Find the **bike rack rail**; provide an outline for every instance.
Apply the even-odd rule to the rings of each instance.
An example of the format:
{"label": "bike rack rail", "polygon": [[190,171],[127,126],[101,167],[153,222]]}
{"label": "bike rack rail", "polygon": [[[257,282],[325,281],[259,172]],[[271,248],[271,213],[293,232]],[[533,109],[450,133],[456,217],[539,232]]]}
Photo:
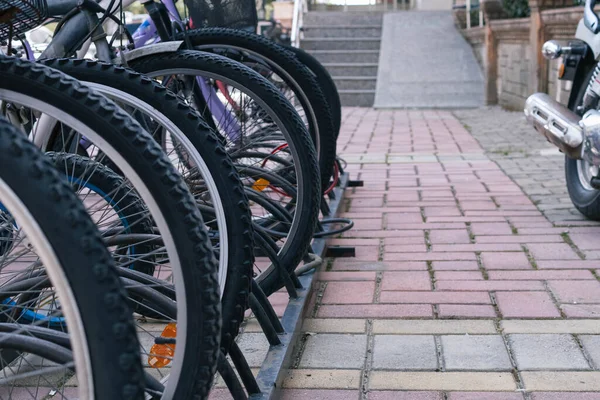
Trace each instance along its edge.
{"label": "bike rack rail", "polygon": [[[276,399],[282,386],[285,373],[290,365],[295,348],[301,336],[301,331],[303,316],[307,306],[315,276],[316,270],[297,277],[302,287],[297,290],[298,296],[289,300],[281,321],[285,332],[279,335],[282,344],[271,346],[261,366],[256,379],[261,389],[261,393],[250,395],[249,400],[269,400]],[[348,173],[342,173],[339,185],[334,189],[332,199],[329,204],[330,212],[329,217],[335,217],[339,211],[343,201],[345,189],[349,187],[363,186],[360,181],[350,181]],[[323,258],[327,257],[327,237],[314,239],[312,245],[313,253]],[[353,250],[346,249],[344,256],[353,255]],[[324,232],[331,230],[334,226],[324,225]]]}

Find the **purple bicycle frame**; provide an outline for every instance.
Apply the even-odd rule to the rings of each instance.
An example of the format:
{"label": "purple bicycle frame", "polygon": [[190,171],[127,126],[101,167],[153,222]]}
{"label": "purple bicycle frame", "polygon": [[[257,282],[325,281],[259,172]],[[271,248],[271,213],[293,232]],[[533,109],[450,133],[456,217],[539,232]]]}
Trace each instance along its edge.
{"label": "purple bicycle frame", "polygon": [[[196,79],[204,97],[211,114],[219,123],[223,122],[225,133],[230,140],[237,141],[241,135],[241,128],[237,119],[218,98],[215,89],[204,79],[198,76]],[[132,35],[133,37],[135,48],[144,47],[148,42],[155,43],[160,40],[157,30],[151,18],[148,16]],[[172,20],[181,23],[182,21],[173,1],[174,0],[161,0],[167,9]]]}

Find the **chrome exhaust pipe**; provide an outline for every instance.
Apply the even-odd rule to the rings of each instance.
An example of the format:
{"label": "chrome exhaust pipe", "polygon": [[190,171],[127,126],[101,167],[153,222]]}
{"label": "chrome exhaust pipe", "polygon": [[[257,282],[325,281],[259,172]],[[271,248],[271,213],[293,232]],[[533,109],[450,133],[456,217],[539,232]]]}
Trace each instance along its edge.
{"label": "chrome exhaust pipe", "polygon": [[[527,98],[524,112],[528,122],[541,134],[550,142],[555,145],[565,154],[571,158],[576,159],[581,159],[583,146],[584,132],[580,123],[581,117],[576,114],[544,93],[536,93]],[[600,134],[600,126],[596,130]],[[594,121],[597,123],[600,116]]]}

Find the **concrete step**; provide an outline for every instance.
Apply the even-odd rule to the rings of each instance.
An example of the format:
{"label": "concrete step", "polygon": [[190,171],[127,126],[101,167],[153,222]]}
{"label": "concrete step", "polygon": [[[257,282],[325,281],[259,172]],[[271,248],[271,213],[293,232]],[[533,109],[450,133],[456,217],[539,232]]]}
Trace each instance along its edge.
{"label": "concrete step", "polygon": [[377,63],[379,60],[379,50],[357,50],[353,51],[349,50],[314,50],[309,52],[322,63]]}
{"label": "concrete step", "polygon": [[382,30],[381,24],[376,25],[351,25],[329,26],[320,26],[304,25],[303,30],[305,38],[328,38],[351,37],[355,36],[358,37],[367,37],[380,38]]}
{"label": "concrete step", "polygon": [[326,11],[324,12],[309,12],[303,16],[303,24],[310,26],[318,26],[355,25],[353,24],[362,25],[381,25],[383,18],[383,12],[377,12],[361,11],[357,13]]}
{"label": "concrete step", "polygon": [[332,76],[338,90],[368,90],[372,91],[376,89],[376,82],[377,76]]}
{"label": "concrete step", "polygon": [[301,47],[304,49],[309,51],[314,50],[379,50],[380,46],[380,38],[366,38],[356,37],[354,38],[350,37],[348,38],[306,38],[301,41]]}
{"label": "concrete step", "polygon": [[326,63],[322,65],[329,71],[330,75],[335,76],[369,76],[376,77],[378,65],[375,63]]}
{"label": "concrete step", "polygon": [[372,107],[375,97],[375,90],[339,90],[338,93],[339,93],[342,106],[353,106],[368,107]]}

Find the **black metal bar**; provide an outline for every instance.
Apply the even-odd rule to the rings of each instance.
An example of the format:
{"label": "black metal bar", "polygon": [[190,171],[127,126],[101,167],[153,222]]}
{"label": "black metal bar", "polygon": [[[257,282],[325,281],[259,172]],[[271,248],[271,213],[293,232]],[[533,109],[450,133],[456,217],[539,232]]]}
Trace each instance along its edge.
{"label": "black metal bar", "polygon": [[349,180],[347,184],[347,187],[363,187],[364,185],[364,181],[362,180]]}
{"label": "black metal bar", "polygon": [[235,367],[246,390],[250,395],[260,393],[260,388],[242,352],[236,342],[233,342],[229,352],[229,355],[233,362]]}
{"label": "black metal bar", "polygon": [[282,325],[280,320],[264,292],[262,290],[260,286],[253,279],[251,290],[252,294],[256,297],[257,301],[262,305],[264,310],[268,315],[272,325],[277,333],[280,334],[285,332]]}
{"label": "black metal bar", "polygon": [[[303,315],[311,289],[315,274],[311,272],[298,277],[303,289],[298,289],[298,297],[290,299],[285,311],[281,322],[286,334],[280,336],[282,345],[271,347],[266,356],[256,378],[262,393],[250,395],[250,400],[271,400],[277,398],[282,382],[285,371],[290,365],[294,348],[300,336]],[[348,174],[344,172],[341,176],[341,182],[339,187],[335,189],[336,193],[336,199],[330,203],[331,214],[335,216],[343,199],[343,192],[348,182]],[[321,257],[325,255],[327,238],[313,240],[313,253]],[[325,231],[329,230],[329,226],[324,226]]]}
{"label": "black metal bar", "polygon": [[220,375],[225,383],[230,393],[235,400],[244,400],[248,398],[239,380],[236,375],[232,366],[231,366],[222,352],[219,352],[219,356],[218,361],[217,370]]}
{"label": "black metal bar", "polygon": [[269,318],[263,306],[257,299],[254,294],[251,294],[249,299],[250,307],[258,322],[270,345],[277,345],[281,344],[281,342],[274,327]]}

